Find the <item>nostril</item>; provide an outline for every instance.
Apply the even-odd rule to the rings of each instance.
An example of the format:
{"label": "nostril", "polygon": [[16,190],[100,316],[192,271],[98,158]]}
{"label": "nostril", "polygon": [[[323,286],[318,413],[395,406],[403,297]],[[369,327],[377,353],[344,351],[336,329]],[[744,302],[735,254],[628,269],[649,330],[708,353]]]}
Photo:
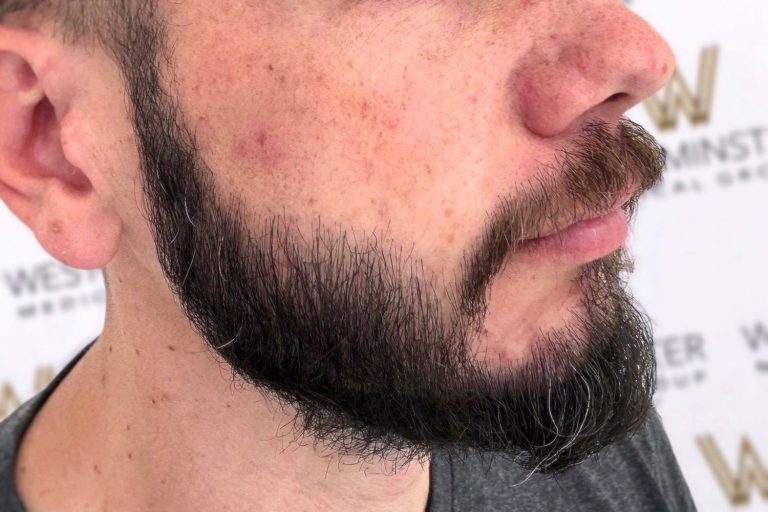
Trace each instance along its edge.
{"label": "nostril", "polygon": [[625,99],[629,96],[627,93],[615,93],[606,99],[605,102],[616,102],[621,101]]}

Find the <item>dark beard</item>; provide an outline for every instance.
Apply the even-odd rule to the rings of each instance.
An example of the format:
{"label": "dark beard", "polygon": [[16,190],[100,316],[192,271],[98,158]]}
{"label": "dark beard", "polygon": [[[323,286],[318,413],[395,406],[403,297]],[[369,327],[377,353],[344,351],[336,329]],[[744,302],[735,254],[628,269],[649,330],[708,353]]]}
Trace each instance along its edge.
{"label": "dark beard", "polygon": [[513,456],[523,467],[551,472],[572,465],[637,428],[646,416],[654,390],[655,368],[649,323],[636,308],[621,276],[627,262],[621,251],[584,267],[580,280],[584,309],[568,322],[569,327],[540,336],[526,359],[511,367],[491,369],[473,356],[470,343],[484,321],[488,288],[525,233],[533,232],[556,213],[597,211],[631,183],[648,188],[659,179],[664,155],[641,127],[624,122],[615,136],[600,125],[590,125],[576,144],[533,187],[499,202],[477,244],[464,259],[463,273],[445,297],[438,296],[418,260],[404,258],[398,248],[372,235],[354,239],[346,228],[316,222],[311,233],[300,233],[281,216],[250,223],[238,197],[220,198],[214,186],[213,174],[198,152],[194,138],[172,96],[162,87],[161,70],[166,63],[161,24],[148,21],[129,26],[126,44],[117,52],[126,80],[142,165],[146,205],[162,269],[188,316],[215,354],[224,359],[239,377],[270,394],[295,413],[295,431],[339,452],[368,460],[389,459],[397,465],[428,456],[433,450],[476,451]]}

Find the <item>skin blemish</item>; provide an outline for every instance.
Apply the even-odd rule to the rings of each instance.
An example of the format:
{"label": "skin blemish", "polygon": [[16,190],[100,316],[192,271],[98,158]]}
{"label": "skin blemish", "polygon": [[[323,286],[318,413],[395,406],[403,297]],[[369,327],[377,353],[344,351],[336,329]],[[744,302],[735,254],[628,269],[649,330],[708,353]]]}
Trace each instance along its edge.
{"label": "skin blemish", "polygon": [[132,452],[128,452],[127,454],[127,458],[130,460],[132,460],[133,457]]}
{"label": "skin blemish", "polygon": [[140,350],[136,348],[135,351],[136,355],[139,356],[140,356]]}
{"label": "skin blemish", "polygon": [[257,129],[238,137],[234,143],[234,152],[238,156],[250,166],[258,169],[262,169],[271,172],[278,168],[287,155],[279,138],[275,135],[262,128]]}
{"label": "skin blemish", "polygon": [[101,470],[98,465],[94,464],[93,466],[93,470],[97,475],[101,475]]}
{"label": "skin blemish", "polygon": [[446,218],[450,218],[453,214],[453,209],[449,209],[451,208],[444,210],[444,214]]}
{"label": "skin blemish", "polygon": [[169,351],[173,352],[176,351],[176,347],[173,345],[168,345],[168,347]]}
{"label": "skin blemish", "polygon": [[52,221],[49,226],[49,229],[52,234],[59,234],[64,230],[60,221]]}

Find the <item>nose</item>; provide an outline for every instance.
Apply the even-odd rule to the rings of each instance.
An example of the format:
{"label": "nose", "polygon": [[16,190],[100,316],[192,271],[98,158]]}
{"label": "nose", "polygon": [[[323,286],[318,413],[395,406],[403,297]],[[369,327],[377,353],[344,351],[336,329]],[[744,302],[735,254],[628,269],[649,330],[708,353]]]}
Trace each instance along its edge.
{"label": "nose", "polygon": [[627,110],[660,89],[670,78],[674,70],[675,58],[667,43],[643,20],[621,4],[614,3],[595,6],[593,2],[579,2],[580,8],[558,15],[554,23],[546,26],[547,33],[539,36],[534,50],[528,53],[518,69],[513,81],[513,88],[517,103],[517,108],[527,129],[541,137],[552,137],[579,126],[588,120],[616,123]]}

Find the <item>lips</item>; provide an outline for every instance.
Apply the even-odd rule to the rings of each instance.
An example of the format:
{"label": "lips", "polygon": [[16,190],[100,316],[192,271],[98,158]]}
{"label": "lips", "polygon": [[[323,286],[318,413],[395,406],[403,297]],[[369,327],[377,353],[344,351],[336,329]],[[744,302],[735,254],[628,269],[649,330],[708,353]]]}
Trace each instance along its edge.
{"label": "lips", "polygon": [[562,230],[548,236],[526,240],[519,244],[515,253],[514,257],[518,262],[539,263],[551,263],[559,265],[579,265],[593,261],[608,255],[623,246],[629,233],[629,225],[627,217],[623,210],[615,209],[599,217],[580,221],[573,224]]}
{"label": "lips", "polygon": [[518,262],[538,263],[551,263],[559,265],[580,265],[599,259],[617,250],[623,246],[629,234],[628,204],[637,194],[633,192],[621,195],[610,207],[598,212],[584,210],[582,213],[544,227],[533,236],[524,238],[518,243],[514,257]]}
{"label": "lips", "polygon": [[521,244],[545,238],[564,232],[573,226],[582,222],[598,219],[611,212],[622,210],[626,211],[628,205],[632,199],[637,197],[638,191],[634,188],[621,194],[610,204],[605,207],[597,209],[593,208],[576,208],[577,212],[554,222],[548,222],[543,225],[541,229],[532,234],[521,237],[520,242]]}

